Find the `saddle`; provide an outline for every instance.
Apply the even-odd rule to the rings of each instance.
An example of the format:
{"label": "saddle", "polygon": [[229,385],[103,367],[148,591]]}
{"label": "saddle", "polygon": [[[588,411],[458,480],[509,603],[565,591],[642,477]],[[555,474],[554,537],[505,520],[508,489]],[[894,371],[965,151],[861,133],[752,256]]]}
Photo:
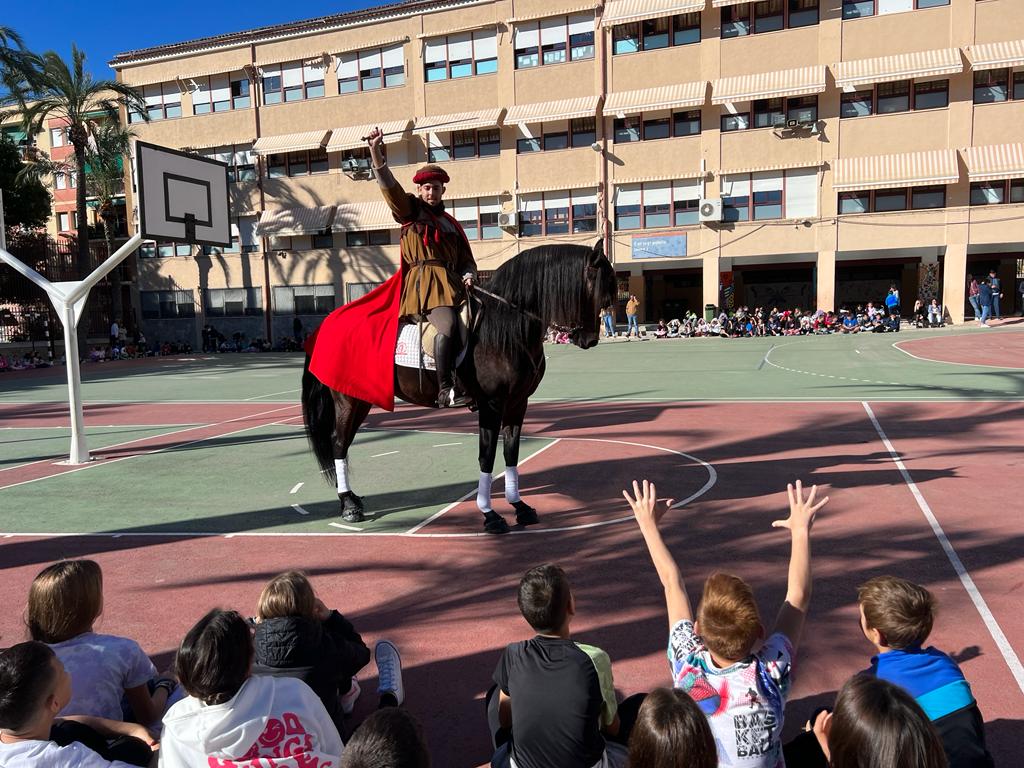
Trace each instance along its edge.
{"label": "saddle", "polygon": [[[404,320],[400,322],[395,351],[395,364],[402,367],[421,368],[428,370],[437,370],[433,357],[434,342],[437,334],[436,328],[425,319],[419,322],[411,322]],[[467,352],[470,334],[478,327],[483,307],[481,302],[471,295],[469,299],[461,305],[457,314],[457,329],[458,337],[462,342],[456,364],[461,365]]]}

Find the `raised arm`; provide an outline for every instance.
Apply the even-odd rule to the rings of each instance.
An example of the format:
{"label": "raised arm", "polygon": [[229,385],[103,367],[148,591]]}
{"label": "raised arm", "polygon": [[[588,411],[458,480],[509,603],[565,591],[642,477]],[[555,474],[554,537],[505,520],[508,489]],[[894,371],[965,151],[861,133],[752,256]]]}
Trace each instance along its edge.
{"label": "raised arm", "polygon": [[828,502],[829,496],[816,502],[817,486],[813,486],[805,501],[801,480],[796,480],[795,489],[792,483],[787,485],[790,514],[787,519],[773,521],[772,527],[789,529],[792,539],[786,598],[778,613],[772,633],[781,632],[789,639],[794,649],[798,644],[810,602],[812,583],[810,560],[810,534],[817,512]]}
{"label": "raised arm", "polygon": [[660,520],[673,503],[671,499],[659,507],[657,500],[655,485],[644,480],[641,487],[633,480],[633,497],[625,489],[622,494],[631,507],[648,549],[650,556],[663,585],[670,629],[680,621],[693,619],[692,611],[682,578],[676,563],[665,543],[659,529]]}
{"label": "raised arm", "polygon": [[386,151],[383,139],[383,133],[379,127],[375,127],[366,139],[369,147],[373,169],[383,196],[394,216],[400,221],[405,222],[412,219],[414,212],[408,195],[392,174],[386,160]]}

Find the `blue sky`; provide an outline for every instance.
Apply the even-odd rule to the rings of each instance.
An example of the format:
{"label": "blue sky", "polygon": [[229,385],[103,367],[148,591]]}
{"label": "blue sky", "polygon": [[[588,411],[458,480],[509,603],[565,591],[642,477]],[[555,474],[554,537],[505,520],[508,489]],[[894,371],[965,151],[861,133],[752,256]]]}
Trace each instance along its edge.
{"label": "blue sky", "polygon": [[233,0],[108,0],[104,3],[58,0],[48,3],[1,0],[3,4],[0,24],[11,27],[21,35],[29,48],[35,51],[54,50],[68,57],[72,41],[87,53],[86,66],[96,78],[113,78],[113,73],[106,64],[114,55],[125,51],[287,22],[319,17],[383,4],[388,0],[344,0],[337,2],[310,0],[294,3],[253,0],[243,3]]}

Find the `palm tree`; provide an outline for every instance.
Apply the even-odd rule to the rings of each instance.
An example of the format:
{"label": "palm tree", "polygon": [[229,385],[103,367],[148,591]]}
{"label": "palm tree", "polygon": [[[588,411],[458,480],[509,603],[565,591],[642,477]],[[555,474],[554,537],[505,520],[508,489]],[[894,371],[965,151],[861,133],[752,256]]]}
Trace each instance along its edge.
{"label": "palm tree", "polygon": [[26,51],[22,39],[12,28],[0,25],[0,90],[0,105],[10,104],[14,99],[14,94],[26,86],[30,75],[35,70],[32,65],[31,54]]}
{"label": "palm tree", "polygon": [[91,269],[87,219],[85,168],[90,150],[89,124],[98,116],[110,123],[119,124],[119,108],[124,105],[128,110],[140,112],[147,120],[143,97],[138,90],[118,81],[96,79],[84,69],[85,53],[72,43],[70,66],[57,52],[50,51],[34,58],[35,70],[27,78],[29,85],[15,89],[14,93],[25,130],[30,136],[42,131],[46,120],[56,118],[66,122],[69,141],[74,151],[74,168],[78,178],[76,207],[78,219],[77,241],[78,253],[76,262],[79,279],[84,279]]}

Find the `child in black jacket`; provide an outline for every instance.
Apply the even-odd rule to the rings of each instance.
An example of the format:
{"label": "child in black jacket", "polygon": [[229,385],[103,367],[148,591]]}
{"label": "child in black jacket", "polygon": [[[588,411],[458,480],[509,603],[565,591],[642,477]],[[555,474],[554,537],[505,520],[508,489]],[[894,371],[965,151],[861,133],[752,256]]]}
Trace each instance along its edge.
{"label": "child in black jacket", "polygon": [[350,714],[360,691],[354,675],[369,663],[370,651],[351,623],[335,610],[329,610],[316,596],[306,574],[296,571],[289,571],[274,578],[265,587],[260,597],[255,618],[255,655],[254,674],[263,674],[296,677],[307,683],[323,702],[328,712],[340,729],[343,716]]}

